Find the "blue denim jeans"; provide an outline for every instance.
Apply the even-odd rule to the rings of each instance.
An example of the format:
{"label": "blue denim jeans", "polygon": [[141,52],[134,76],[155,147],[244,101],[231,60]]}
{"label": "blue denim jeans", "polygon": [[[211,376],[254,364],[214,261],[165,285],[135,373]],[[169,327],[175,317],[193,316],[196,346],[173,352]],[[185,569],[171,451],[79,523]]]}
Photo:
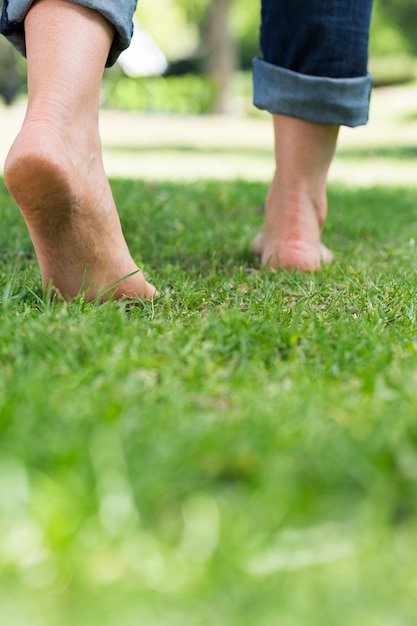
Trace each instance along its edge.
{"label": "blue denim jeans", "polygon": [[275,114],[281,114],[319,123],[355,126],[367,123],[372,80],[367,71],[369,28],[373,0],[262,0],[261,46],[263,58],[254,58],[254,105]]}
{"label": "blue denim jeans", "polygon": [[[137,4],[137,0],[66,0],[83,6],[96,10],[104,16],[115,28],[115,36],[113,42],[107,61],[107,66],[113,65],[120,53],[129,46],[133,30],[132,19]],[[22,54],[25,54],[25,46],[24,19],[34,0],[3,0],[1,20],[1,31]]]}

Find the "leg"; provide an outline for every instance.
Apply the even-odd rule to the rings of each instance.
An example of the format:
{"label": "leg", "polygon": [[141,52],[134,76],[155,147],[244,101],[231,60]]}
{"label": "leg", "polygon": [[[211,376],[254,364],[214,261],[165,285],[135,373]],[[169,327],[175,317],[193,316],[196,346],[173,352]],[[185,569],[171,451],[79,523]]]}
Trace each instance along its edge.
{"label": "leg", "polygon": [[366,72],[368,35],[372,0],[332,0],[301,0],[297,3],[278,2],[274,0],[263,0],[261,41],[264,59],[254,59],[254,105],[272,112],[275,135],[276,172],[267,197],[264,230],[254,241],[251,249],[261,256],[261,263],[271,268],[283,267],[304,270],[318,270],[321,264],[331,262],[332,254],[321,244],[320,237],[327,212],[326,188],[327,174],[335,151],[339,125],[355,126],[367,122],[371,78]]}
{"label": "leg", "polygon": [[[84,286],[88,299],[119,297],[151,299],[155,293],[154,287],[147,282],[132,259],[123,236],[117,212],[103,167],[98,129],[98,108],[101,77],[114,37],[114,27],[99,12],[62,0],[39,0],[32,5],[25,20],[26,51],[28,62],[28,106],[23,126],[11,149],[5,164],[5,182],[23,214],[37,254],[44,286],[49,283],[64,299],[72,299]],[[134,273],[109,291],[116,282]]]}

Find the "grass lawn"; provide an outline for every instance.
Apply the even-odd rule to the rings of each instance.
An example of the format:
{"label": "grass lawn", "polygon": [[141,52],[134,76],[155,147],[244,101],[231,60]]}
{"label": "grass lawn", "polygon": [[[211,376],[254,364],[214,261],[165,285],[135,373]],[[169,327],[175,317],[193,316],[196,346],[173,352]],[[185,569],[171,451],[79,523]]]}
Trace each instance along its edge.
{"label": "grass lawn", "polygon": [[247,249],[262,220],[258,208],[267,190],[265,182],[205,181],[182,183],[113,180],[113,188],[130,248],[162,295],[154,304],[126,310],[123,304],[47,303],[42,296],[37,267],[23,222],[1,183],[0,283],[0,623],[22,626],[389,626],[414,626],[417,585],[417,243],[417,187],[349,187],[333,183],[328,191],[331,210],[324,241],[337,253],[335,263],[318,274],[262,271]]}

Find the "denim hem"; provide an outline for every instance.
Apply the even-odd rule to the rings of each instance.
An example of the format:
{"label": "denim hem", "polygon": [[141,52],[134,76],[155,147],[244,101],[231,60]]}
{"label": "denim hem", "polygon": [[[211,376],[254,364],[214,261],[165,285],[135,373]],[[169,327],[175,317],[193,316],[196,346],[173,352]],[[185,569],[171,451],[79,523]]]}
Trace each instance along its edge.
{"label": "denim hem", "polygon": [[[132,25],[133,14],[138,0],[125,0],[122,7],[113,0],[65,0],[95,10],[103,15],[115,28],[115,35],[106,64],[107,67],[113,65],[122,51],[128,47],[130,43],[133,31],[133,23]],[[1,21],[1,31],[19,51],[22,55],[26,56],[26,50],[24,28],[24,20],[34,0],[3,0],[3,7]]]}
{"label": "denim hem", "polygon": [[272,114],[281,114],[317,123],[340,125],[353,127],[366,124],[368,120],[370,93],[372,86],[372,78],[370,74],[361,77],[351,78],[332,78],[300,74],[284,68],[275,66],[259,58],[254,58],[253,63],[254,105],[258,108],[268,111]]}

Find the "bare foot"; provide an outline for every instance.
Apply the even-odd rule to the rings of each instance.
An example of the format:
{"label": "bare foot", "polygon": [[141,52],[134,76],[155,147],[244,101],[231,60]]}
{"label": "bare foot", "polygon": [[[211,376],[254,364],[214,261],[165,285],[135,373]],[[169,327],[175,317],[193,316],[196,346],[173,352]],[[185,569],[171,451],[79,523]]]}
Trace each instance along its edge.
{"label": "bare foot", "polygon": [[252,252],[261,256],[261,264],[271,269],[285,268],[306,271],[318,271],[322,265],[331,263],[333,259],[333,254],[320,240],[322,227],[326,216],[326,201],[324,197],[320,203],[314,203],[308,193],[290,193],[279,188],[275,177],[268,194],[265,210],[265,222],[263,231],[254,237],[251,247]]}
{"label": "bare foot", "polygon": [[321,242],[321,233],[327,214],[326,184],[328,171],[335,149],[339,127],[313,123],[295,118],[279,115],[273,115],[274,126],[276,170],[267,198],[265,208],[265,219],[263,232],[256,236],[252,244],[252,252],[261,255],[261,264],[271,269],[285,268],[306,271],[318,271],[322,265],[332,262],[333,255]]}
{"label": "bare foot", "polygon": [[28,70],[28,106],[23,126],[10,151],[5,164],[4,175],[6,185],[19,206],[28,227],[39,262],[43,284],[64,299],[72,299],[82,292],[91,301],[111,299],[152,299],[156,293],[154,287],[147,282],[132,258],[126,244],[110,188],[103,167],[98,126],[98,107],[102,73],[114,35],[114,28],[101,13],[75,3],[58,0],[43,0],[32,4],[24,21]]}
{"label": "bare foot", "polygon": [[44,288],[51,286],[54,293],[67,300],[73,299],[83,290],[90,301],[122,298],[151,300],[156,294],[156,290],[145,278],[131,257],[123,235],[119,219],[110,188],[102,166],[100,141],[94,134],[88,140],[77,138],[78,142],[69,136],[61,136],[63,131],[33,112],[27,118],[7,157],[4,174],[7,187],[21,210],[34,245],[40,267]]}
{"label": "bare foot", "polygon": [[[255,254],[261,256],[261,264],[271,269],[276,269],[280,268],[287,269],[295,269],[303,271],[315,271],[320,269],[324,265],[330,264],[333,260],[333,254],[324,244],[320,243],[318,256],[316,251],[300,245],[296,246],[293,241],[290,246],[286,242],[268,241],[262,231],[256,235],[252,242],[251,251]],[[282,249],[286,249],[285,259],[281,260],[284,255],[279,255],[276,251]]]}

